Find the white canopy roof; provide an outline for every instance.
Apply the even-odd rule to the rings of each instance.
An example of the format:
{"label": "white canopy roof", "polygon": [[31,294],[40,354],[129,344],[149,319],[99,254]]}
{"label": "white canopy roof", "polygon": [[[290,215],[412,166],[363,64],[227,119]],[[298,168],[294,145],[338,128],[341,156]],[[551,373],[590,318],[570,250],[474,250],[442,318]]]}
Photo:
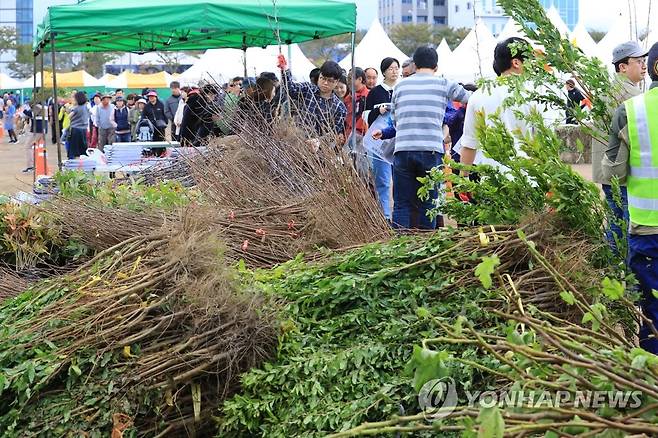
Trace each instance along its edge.
{"label": "white canopy roof", "polygon": [[509,18],[506,24],[501,32],[498,37],[498,41],[502,41],[513,37],[517,37],[527,39],[527,37],[520,26],[511,18]]}
{"label": "white canopy roof", "polygon": [[568,27],[564,21],[561,17],[559,11],[554,7],[556,6],[552,6],[546,10],[546,14],[550,21],[557,29],[563,37],[567,37],[570,32]]}
{"label": "white canopy roof", "polygon": [[478,20],[474,28],[454,51],[451,61],[445,67],[445,71],[444,75],[449,79],[461,81],[472,81],[477,78],[484,77],[488,78],[495,77],[493,66],[493,60],[495,47],[497,43],[495,38],[482,20]]}
{"label": "white canopy roof", "polygon": [[444,38],[436,49],[438,57],[438,73],[444,76],[446,72],[446,68],[452,61],[453,57],[453,53],[448,44],[445,38]]}
{"label": "white canopy roof", "polygon": [[569,37],[572,44],[582,50],[585,55],[589,57],[594,57],[599,56],[599,51],[596,43],[591,36],[582,22],[579,22],[578,24],[571,33]]}
{"label": "white canopy roof", "polygon": [[[375,19],[371,25],[368,31],[359,44],[355,47],[355,65],[364,69],[371,67],[376,68],[379,72],[381,61],[387,57],[392,57],[398,60],[401,64],[409,57],[399,49],[395,45],[390,39],[378,19]],[[344,59],[339,62],[340,66],[347,71],[349,71],[352,63],[351,54],[348,54]]]}
{"label": "white canopy roof", "polygon": [[[197,82],[202,79],[215,81],[219,83],[226,82],[232,77],[244,75],[244,51],[236,49],[209,49],[193,65],[178,78],[182,83],[189,82]],[[265,48],[248,48],[246,54],[248,76],[254,77],[265,71],[277,72],[277,56],[279,52],[278,46],[269,46]],[[288,54],[288,46],[281,46],[281,52],[287,57],[294,79],[307,81],[311,70],[316,67],[306,57],[296,43],[290,46],[290,58]]]}
{"label": "white canopy roof", "polygon": [[24,87],[21,81],[14,79],[3,73],[0,73],[0,89],[5,90],[20,89]]}

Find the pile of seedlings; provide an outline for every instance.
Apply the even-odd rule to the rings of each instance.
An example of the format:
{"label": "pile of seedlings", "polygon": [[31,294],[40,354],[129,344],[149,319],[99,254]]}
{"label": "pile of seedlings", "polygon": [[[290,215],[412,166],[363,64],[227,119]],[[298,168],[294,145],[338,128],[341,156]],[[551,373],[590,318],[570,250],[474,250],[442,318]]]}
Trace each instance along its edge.
{"label": "pile of seedlings", "polygon": [[[398,415],[419,413],[418,390],[431,379],[449,376],[461,384],[459,390],[504,390],[498,370],[499,357],[479,348],[478,341],[489,342],[506,339],[510,331],[506,316],[521,305],[546,325],[560,321],[568,327],[596,324],[596,329],[582,329],[595,340],[587,349],[597,348],[604,337],[629,349],[637,317],[629,302],[612,301],[600,286],[606,270],[593,268],[589,262],[598,249],[578,235],[562,234],[550,214],[520,228],[494,227],[442,231],[428,236],[404,237],[335,255],[314,263],[297,260],[270,271],[254,272],[254,281],[267,295],[285,299],[283,318],[289,318],[277,358],[242,376],[242,392],[223,404],[218,413],[219,436],[317,437],[358,427],[363,422],[395,421]],[[408,431],[402,422],[396,430],[380,427],[356,429],[348,433],[379,436]],[[471,334],[471,326],[477,331],[479,338]]]}
{"label": "pile of seedlings", "polygon": [[187,221],[181,226],[142,237],[134,237],[104,251],[70,274],[35,285],[24,293],[0,307],[0,316],[4,320],[0,364],[0,426],[4,436],[107,436],[113,428],[130,436],[165,437],[208,433],[209,419],[219,401],[236,391],[238,374],[257,365],[275,351],[278,328],[273,305],[267,305],[260,294],[239,285],[236,275],[223,258],[223,243],[199,224]]}

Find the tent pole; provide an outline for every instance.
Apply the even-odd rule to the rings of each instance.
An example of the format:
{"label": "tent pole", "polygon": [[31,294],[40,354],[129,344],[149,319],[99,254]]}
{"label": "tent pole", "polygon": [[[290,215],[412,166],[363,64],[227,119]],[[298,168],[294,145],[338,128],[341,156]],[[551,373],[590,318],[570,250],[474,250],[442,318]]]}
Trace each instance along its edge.
{"label": "tent pole", "polygon": [[[37,58],[38,54],[33,56],[33,72],[34,70],[33,79],[33,86],[31,98],[32,102],[34,102],[36,92],[37,84]],[[25,97],[24,95],[23,98]]]}
{"label": "tent pole", "polygon": [[247,61],[247,51],[246,47],[244,48],[243,49],[243,63],[244,79],[246,80],[248,76]]}
{"label": "tent pole", "polygon": [[350,134],[350,148],[352,152],[356,152],[356,106],[355,83],[355,77],[354,73],[355,65],[355,44],[356,32],[352,32],[351,35],[351,98],[352,109],[351,120],[352,131]]}
{"label": "tent pole", "polygon": [[57,94],[56,64],[55,41],[55,35],[54,32],[51,36],[51,53],[53,69],[52,71],[53,89],[53,115],[55,130],[55,136],[57,148],[58,168],[61,172],[62,168],[62,154],[60,138],[59,112]]}
{"label": "tent pole", "polygon": [[292,73],[292,51],[291,44],[288,44],[287,50],[288,66]]}
{"label": "tent pole", "polygon": [[244,80],[246,80],[248,76],[247,63],[247,41],[246,34],[243,34],[243,43],[242,47],[243,51],[243,60],[244,76]]}

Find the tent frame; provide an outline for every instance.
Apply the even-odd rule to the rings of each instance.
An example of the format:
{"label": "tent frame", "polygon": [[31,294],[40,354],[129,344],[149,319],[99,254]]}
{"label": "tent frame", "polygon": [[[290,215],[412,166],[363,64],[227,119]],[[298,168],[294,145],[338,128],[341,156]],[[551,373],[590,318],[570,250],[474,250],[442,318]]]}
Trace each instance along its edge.
{"label": "tent frame", "polygon": [[[54,123],[58,157],[58,167],[60,171],[63,165],[59,124],[59,106],[57,98],[56,47],[57,31],[50,30],[49,34],[50,38],[35,45],[34,55],[35,59],[34,64],[34,90],[36,90],[36,58],[40,53],[41,57],[41,79],[42,89],[44,89],[44,80],[43,51],[49,44],[50,48],[53,71],[52,77],[53,95],[53,119]],[[356,145],[356,112],[355,114],[356,98],[354,92],[352,92],[352,134],[349,142],[352,151],[355,151]],[[352,56],[351,63],[353,72],[355,65],[355,60],[354,56],[356,32],[356,5],[354,8],[354,30],[350,32],[351,38],[351,52]],[[246,33],[242,33],[243,35],[242,47],[244,54],[244,73],[245,79],[248,75],[247,68],[246,50],[248,46]],[[212,40],[209,36],[207,49],[224,47],[217,44],[222,39],[212,38]],[[176,44],[168,44],[161,41],[156,42],[166,46],[160,50],[177,51]],[[92,46],[88,44],[90,48],[89,52],[95,52],[108,51],[99,45]],[[274,18],[277,23],[276,36],[280,46],[281,42],[280,30],[275,16]],[[300,34],[309,39],[319,39],[317,31],[312,35]],[[157,39],[155,33],[151,33],[152,43],[155,43]],[[44,146],[44,151],[46,146],[45,129],[45,125],[43,126]],[[355,78],[352,74],[352,91],[355,87]],[[44,113],[42,113],[42,120],[47,109],[44,105]],[[276,0],[273,0],[273,4],[276,11]],[[168,37],[170,41],[174,37],[170,35]],[[155,51],[152,49],[147,49],[144,51]],[[267,41],[264,36],[263,43]],[[290,46],[290,41],[285,42]],[[253,44],[251,45],[256,47],[259,45]],[[34,178],[36,178],[36,172],[34,172]],[[231,33],[227,33],[226,36],[231,35]]]}

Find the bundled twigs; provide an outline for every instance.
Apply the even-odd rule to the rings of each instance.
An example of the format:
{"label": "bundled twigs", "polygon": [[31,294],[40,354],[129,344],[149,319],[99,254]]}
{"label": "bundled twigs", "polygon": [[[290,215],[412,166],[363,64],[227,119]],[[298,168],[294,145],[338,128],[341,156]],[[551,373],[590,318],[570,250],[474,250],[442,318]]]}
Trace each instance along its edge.
{"label": "bundled twigs", "polygon": [[[544,244],[548,229],[536,226],[527,228],[516,236],[502,234],[491,250],[501,260],[494,275],[500,301],[490,306],[491,313],[502,327],[507,327],[505,336],[464,319],[456,326],[443,317],[428,316],[443,335],[421,342],[424,349],[447,349],[454,352],[449,361],[472,367],[495,382],[494,395],[497,401],[485,407],[496,409],[501,436],[513,437],[554,435],[588,437],[612,430],[631,435],[655,436],[658,432],[656,421],[658,417],[658,370],[654,356],[634,346],[634,341],[625,337],[619,320],[611,318],[597,296],[588,290],[598,288],[596,274],[588,278],[575,264],[578,257],[564,252],[561,248],[569,248],[577,254],[584,250],[584,244],[565,241],[565,246]],[[340,437],[426,431],[442,432],[471,430],[474,424],[486,421],[483,417],[485,406],[476,399],[475,404],[438,406],[429,406],[430,410],[415,415],[395,417],[385,421],[368,423],[331,436]],[[623,289],[605,292],[606,299],[620,300],[627,313],[639,321],[641,317],[627,298],[618,295]],[[459,348],[478,348],[480,357],[476,360],[459,355]],[[507,394],[514,391],[534,395],[525,404]],[[492,235],[484,233],[481,238],[486,243]],[[460,395],[460,403],[467,398]]]}
{"label": "bundled twigs", "polygon": [[[175,230],[130,238],[108,249],[63,279],[39,286],[33,292],[32,302],[14,310],[17,320],[3,347],[21,352],[45,351],[49,354],[44,360],[30,352],[29,358],[3,358],[3,368],[22,367],[25,360],[48,365],[36,369],[36,378],[28,396],[19,404],[27,419],[47,405],[54,394],[68,394],[66,403],[76,405],[78,398],[96,397],[85,409],[74,409],[68,413],[66,424],[85,423],[87,430],[103,430],[113,413],[128,414],[140,436],[180,436],[193,431],[203,431],[219,401],[235,390],[239,373],[256,365],[270,354],[276,342],[277,331],[273,316],[267,311],[262,298],[252,292],[239,289],[231,271],[222,259],[222,242],[195,223],[186,220]],[[61,421],[61,414],[52,413],[24,425],[26,430],[39,431],[49,430]],[[2,408],[6,399],[20,399],[19,375],[10,378],[0,401],[0,420],[9,413]],[[28,313],[45,301],[33,317]],[[69,293],[58,292],[68,287]]]}
{"label": "bundled twigs", "polygon": [[0,301],[17,295],[28,287],[28,281],[21,277],[13,270],[0,265]]}
{"label": "bundled twigs", "polygon": [[115,206],[104,206],[94,199],[58,199],[44,208],[60,221],[68,234],[97,250],[102,250],[131,237],[177,223],[185,216],[196,214],[226,242],[226,256],[230,261],[244,260],[249,266],[266,267],[287,261],[301,252],[312,253],[321,247],[338,248],[380,240],[392,234],[373,194],[355,170],[351,156],[326,137],[309,142],[307,131],[284,120],[272,127],[275,131],[242,128],[235,136],[211,140],[205,153],[181,158],[203,199],[202,205],[190,204],[181,212],[173,211],[166,212],[151,208],[138,212]]}

